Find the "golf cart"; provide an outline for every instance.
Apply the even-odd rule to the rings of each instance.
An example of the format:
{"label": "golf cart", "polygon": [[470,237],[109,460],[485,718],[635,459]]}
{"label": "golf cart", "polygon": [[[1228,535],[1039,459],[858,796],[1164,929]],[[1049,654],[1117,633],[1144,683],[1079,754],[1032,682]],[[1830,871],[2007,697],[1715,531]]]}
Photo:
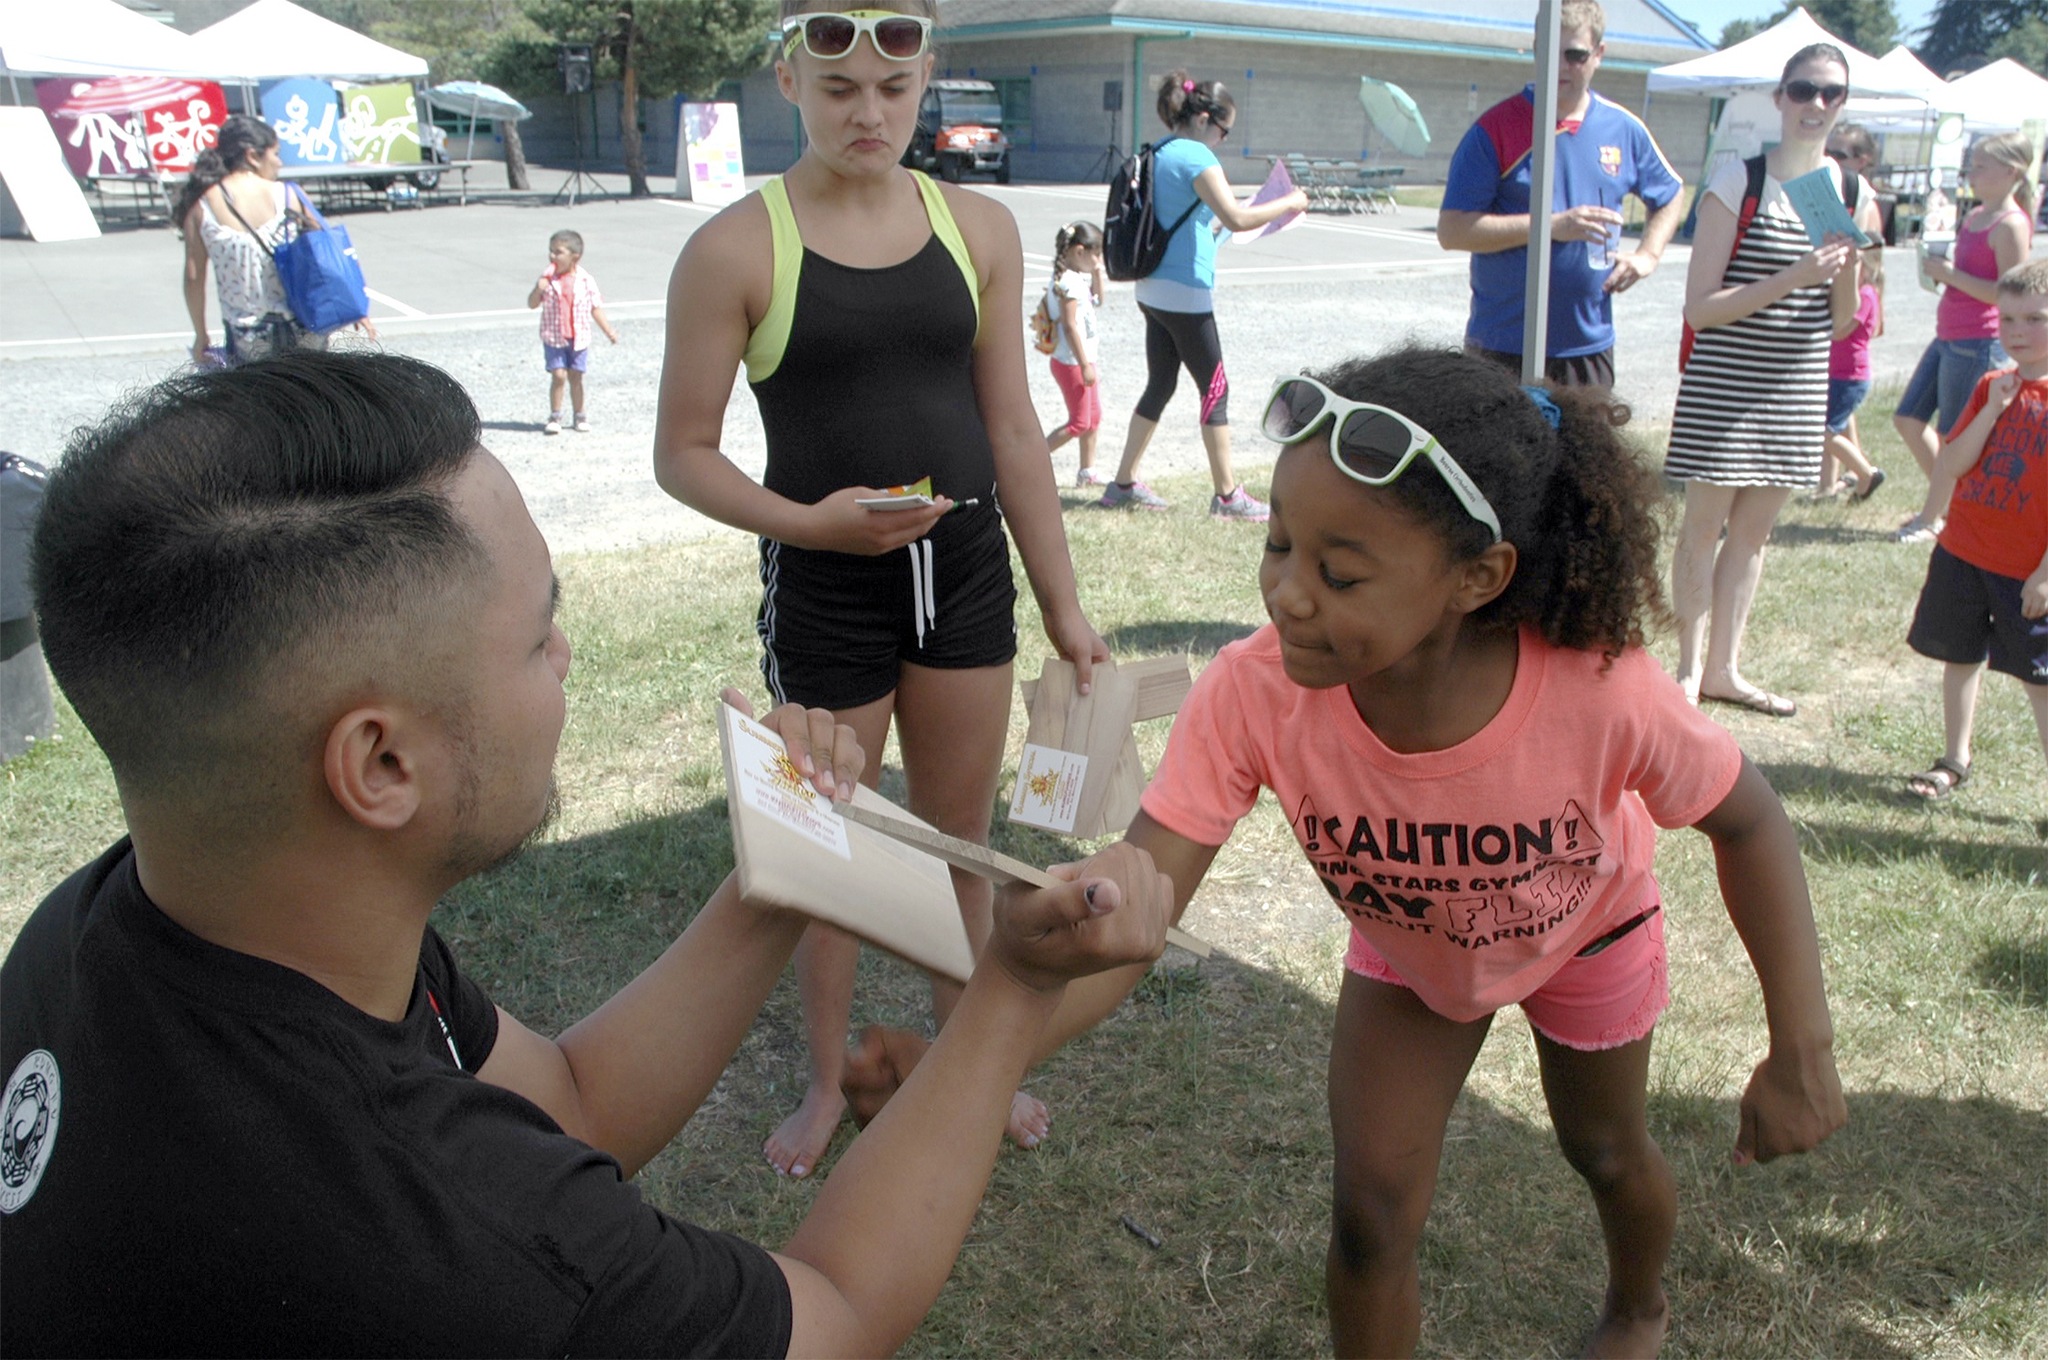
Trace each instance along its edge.
{"label": "golf cart", "polygon": [[920,104],[916,129],[902,163],[956,183],[968,174],[991,174],[997,183],[1010,183],[1009,145],[1001,129],[1002,108],[994,86],[986,80],[942,79],[930,83]]}

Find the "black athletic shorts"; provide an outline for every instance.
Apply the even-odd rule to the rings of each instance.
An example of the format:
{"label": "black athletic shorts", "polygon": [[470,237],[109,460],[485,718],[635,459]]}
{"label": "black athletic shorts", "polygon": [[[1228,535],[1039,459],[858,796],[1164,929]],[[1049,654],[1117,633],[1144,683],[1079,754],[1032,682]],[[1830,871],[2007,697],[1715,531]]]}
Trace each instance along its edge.
{"label": "black athletic shorts", "polygon": [[2048,685],[2048,618],[2027,619],[2021,609],[2022,580],[1981,569],[1935,545],[1927,575],[1909,631],[1908,644],[1915,652],[1938,661],[1968,665],[1988,661],[1990,669],[2034,685]]}
{"label": "black athletic shorts", "polygon": [[878,557],[801,549],[764,538],[759,542],[763,595],[756,626],[763,645],[762,671],[774,700],[843,711],[880,699],[896,689],[903,662],[944,670],[1006,665],[1016,656],[1015,589],[1000,511],[988,504],[949,512],[925,539]]}
{"label": "black athletic shorts", "polygon": [[[1588,387],[1612,389],[1614,384],[1614,352],[1611,346],[1603,351],[1565,358],[1551,357],[1546,360],[1546,378],[1553,384],[1565,387]],[[1523,355],[1519,352],[1498,351],[1467,344],[1467,353],[1490,360],[1518,375],[1523,371]]]}

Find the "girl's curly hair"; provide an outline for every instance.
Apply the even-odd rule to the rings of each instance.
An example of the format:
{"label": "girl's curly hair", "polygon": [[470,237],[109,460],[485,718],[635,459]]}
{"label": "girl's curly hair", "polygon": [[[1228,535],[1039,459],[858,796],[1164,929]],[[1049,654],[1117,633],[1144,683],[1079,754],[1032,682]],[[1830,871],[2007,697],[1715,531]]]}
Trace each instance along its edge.
{"label": "girl's curly hair", "polygon": [[[1644,642],[1648,629],[1669,619],[1659,567],[1663,491],[1655,475],[1637,459],[1617,433],[1630,414],[1606,392],[1544,388],[1561,412],[1556,430],[1514,376],[1496,363],[1457,351],[1411,345],[1313,374],[1340,395],[1396,409],[1433,434],[1487,497],[1519,559],[1508,589],[1472,617],[1476,625],[1501,629],[1531,624],[1553,645],[1602,652],[1610,658]],[[1442,479],[1418,464],[1383,490],[1439,535],[1451,560],[1471,560],[1491,545],[1488,530],[1470,517]]]}

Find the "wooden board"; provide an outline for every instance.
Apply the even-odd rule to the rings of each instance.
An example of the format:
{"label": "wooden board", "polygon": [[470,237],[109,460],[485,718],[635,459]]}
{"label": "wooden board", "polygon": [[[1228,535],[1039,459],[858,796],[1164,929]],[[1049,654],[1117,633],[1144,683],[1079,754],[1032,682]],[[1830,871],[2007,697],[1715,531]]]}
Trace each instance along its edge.
{"label": "wooden board", "polygon": [[[1175,714],[1191,688],[1192,678],[1187,656],[1181,652],[1119,663],[1116,669],[1136,682],[1137,695],[1132,721],[1144,721]],[[1027,710],[1034,702],[1039,682],[1034,678],[1020,681],[1020,691]]]}
{"label": "wooden board", "polygon": [[[975,962],[946,863],[906,843],[845,819],[788,762],[777,734],[721,702],[718,706],[726,788],[742,899],[752,904],[793,910],[839,927],[922,968],[965,983]],[[853,802],[936,832],[864,785],[857,789]]]}
{"label": "wooden board", "polygon": [[1119,786],[1115,778],[1123,747],[1130,739],[1136,706],[1136,681],[1109,662],[1095,666],[1089,694],[1077,691],[1075,667],[1061,658],[1046,660],[1034,696],[1009,819],[1085,839],[1123,831],[1136,811],[1139,789]]}

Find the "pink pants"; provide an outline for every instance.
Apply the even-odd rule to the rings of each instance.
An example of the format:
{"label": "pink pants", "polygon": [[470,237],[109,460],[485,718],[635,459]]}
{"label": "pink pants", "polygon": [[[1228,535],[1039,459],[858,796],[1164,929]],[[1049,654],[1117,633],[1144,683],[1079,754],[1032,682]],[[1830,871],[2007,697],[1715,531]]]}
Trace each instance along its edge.
{"label": "pink pants", "polygon": [[1095,387],[1084,384],[1082,366],[1064,363],[1055,359],[1050,361],[1052,374],[1066,402],[1069,418],[1067,429],[1070,434],[1077,436],[1099,429],[1102,418],[1099,381]]}

